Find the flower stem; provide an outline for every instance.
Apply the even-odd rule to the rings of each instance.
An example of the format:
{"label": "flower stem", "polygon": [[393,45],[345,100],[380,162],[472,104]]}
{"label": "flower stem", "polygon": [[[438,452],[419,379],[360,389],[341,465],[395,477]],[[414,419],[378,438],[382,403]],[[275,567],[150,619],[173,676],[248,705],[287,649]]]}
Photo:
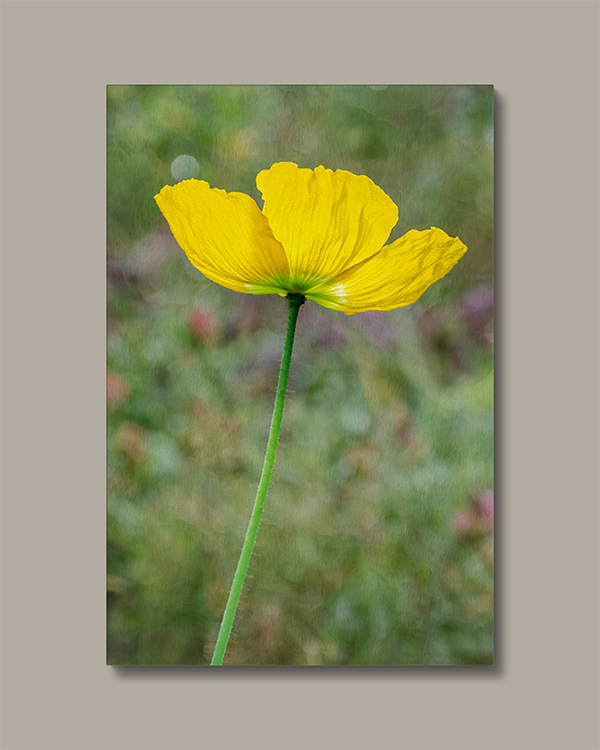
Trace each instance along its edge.
{"label": "flower stem", "polygon": [[296,325],[299,309],[306,299],[302,294],[287,294],[289,303],[287,327],[285,336],[280,370],[272,419],[262,472],[251,517],[221,624],[212,658],[211,665],[222,665],[232,628],[236,612],[256,540],[264,506],[273,471],[277,446],[281,428],[286,393]]}

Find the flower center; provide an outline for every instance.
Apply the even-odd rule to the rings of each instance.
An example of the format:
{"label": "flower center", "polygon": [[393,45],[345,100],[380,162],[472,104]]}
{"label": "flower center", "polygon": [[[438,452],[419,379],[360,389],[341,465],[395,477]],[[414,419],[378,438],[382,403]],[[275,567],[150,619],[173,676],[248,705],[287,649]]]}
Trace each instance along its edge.
{"label": "flower center", "polygon": [[319,301],[345,301],[344,286],[329,279],[325,279],[304,273],[291,273],[277,275],[264,282],[245,285],[250,293],[277,293],[283,296],[288,293],[300,294]]}

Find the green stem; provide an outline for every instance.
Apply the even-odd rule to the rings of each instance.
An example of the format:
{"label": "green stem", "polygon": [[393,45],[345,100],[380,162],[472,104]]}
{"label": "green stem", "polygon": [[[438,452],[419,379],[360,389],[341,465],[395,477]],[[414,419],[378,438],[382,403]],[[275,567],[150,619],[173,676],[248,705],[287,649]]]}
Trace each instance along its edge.
{"label": "green stem", "polygon": [[255,544],[267,494],[273,471],[277,446],[281,428],[286,393],[296,325],[299,310],[305,299],[303,295],[289,293],[287,297],[289,302],[288,319],[272,420],[262,472],[252,513],[218,635],[212,659],[211,665],[222,665],[244,583]]}

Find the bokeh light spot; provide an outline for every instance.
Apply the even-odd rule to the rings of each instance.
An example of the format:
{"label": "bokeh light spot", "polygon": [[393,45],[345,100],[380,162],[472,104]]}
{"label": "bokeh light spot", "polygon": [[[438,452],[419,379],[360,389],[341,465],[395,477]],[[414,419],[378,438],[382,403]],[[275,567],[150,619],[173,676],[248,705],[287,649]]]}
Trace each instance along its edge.
{"label": "bokeh light spot", "polygon": [[171,169],[172,176],[179,182],[188,179],[196,178],[199,174],[200,170],[199,164],[195,158],[189,155],[180,155],[172,162]]}

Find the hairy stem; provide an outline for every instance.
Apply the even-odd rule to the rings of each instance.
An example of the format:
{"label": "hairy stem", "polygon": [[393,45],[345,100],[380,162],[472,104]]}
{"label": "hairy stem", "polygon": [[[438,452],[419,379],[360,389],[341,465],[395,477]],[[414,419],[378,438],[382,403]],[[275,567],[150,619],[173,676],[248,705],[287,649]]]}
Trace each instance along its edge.
{"label": "hairy stem", "polygon": [[222,665],[232,628],[233,623],[256,540],[265,502],[273,471],[277,447],[282,421],[296,325],[299,310],[305,299],[303,295],[289,293],[287,297],[289,302],[288,318],[276,395],[272,419],[262,472],[251,517],[221,624],[212,659],[211,665]]}

